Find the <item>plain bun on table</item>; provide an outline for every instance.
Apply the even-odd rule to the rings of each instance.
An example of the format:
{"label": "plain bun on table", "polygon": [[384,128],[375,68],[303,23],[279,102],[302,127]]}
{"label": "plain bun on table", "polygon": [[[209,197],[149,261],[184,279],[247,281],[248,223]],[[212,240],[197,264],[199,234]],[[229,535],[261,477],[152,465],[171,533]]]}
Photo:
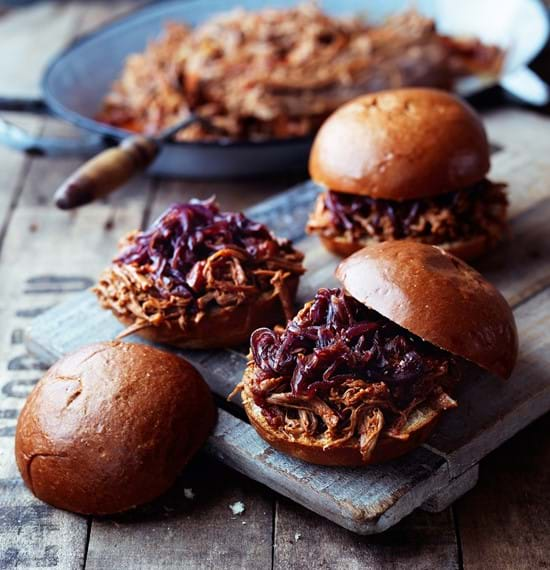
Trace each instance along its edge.
{"label": "plain bun on table", "polygon": [[27,486],[40,499],[54,506],[79,513],[100,515],[118,513],[152,500],[167,490],[190,459],[202,445],[215,424],[216,411],[210,391],[200,374],[186,361],[176,356],[149,346],[114,341],[87,345],[63,357],[49,369],[32,391],[20,415],[17,426],[15,448],[17,464]]}

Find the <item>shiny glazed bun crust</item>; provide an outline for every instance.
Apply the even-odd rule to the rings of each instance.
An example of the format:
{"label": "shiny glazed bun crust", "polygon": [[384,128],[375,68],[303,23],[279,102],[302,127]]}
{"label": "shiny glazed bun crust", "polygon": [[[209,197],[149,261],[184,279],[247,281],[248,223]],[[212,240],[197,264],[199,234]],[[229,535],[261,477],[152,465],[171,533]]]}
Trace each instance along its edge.
{"label": "shiny glazed bun crust", "polygon": [[516,326],[512,311],[504,297],[475,270],[460,260],[437,247],[406,241],[378,243],[365,247],[341,262],[336,271],[336,277],[351,296],[423,339],[455,355],[459,356],[504,379],[509,377],[517,359],[518,343]]}
{"label": "shiny glazed bun crust", "polygon": [[184,466],[204,442],[215,423],[216,411],[210,391],[199,373],[186,361],[176,356],[148,346],[118,342],[106,342],[86,346],[64,357],[49,369],[33,390],[20,415],[17,426],[15,446],[16,460],[25,483],[38,498],[59,508],[85,514],[110,514],[120,512],[154,499],[170,487]]}
{"label": "shiny glazed bun crust", "polygon": [[370,196],[377,199],[404,200],[433,196],[467,187],[484,178],[490,167],[490,149],[483,124],[472,108],[457,97],[444,91],[422,88],[407,88],[369,94],[354,100],[334,112],[323,125],[316,136],[310,156],[309,167],[311,178],[320,185],[335,191]]}

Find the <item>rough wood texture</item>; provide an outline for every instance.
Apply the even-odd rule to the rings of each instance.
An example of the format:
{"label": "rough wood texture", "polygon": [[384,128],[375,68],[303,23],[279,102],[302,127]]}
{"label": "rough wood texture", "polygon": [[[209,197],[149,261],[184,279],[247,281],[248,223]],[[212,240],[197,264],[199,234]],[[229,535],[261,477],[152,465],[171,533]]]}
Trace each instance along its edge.
{"label": "rough wood texture", "polygon": [[[192,570],[199,568],[265,568],[270,566],[272,553],[271,540],[273,529],[272,494],[211,459],[199,456],[185,471],[175,485],[167,494],[151,504],[124,515],[94,520],[89,544],[86,568],[91,569],[115,568],[119,570],[165,568],[182,568]],[[229,506],[240,500],[246,508],[242,515],[233,515]]]}
{"label": "rough wood texture", "polygon": [[[460,408],[446,417],[426,448],[447,459],[449,473],[442,479],[435,476],[439,468],[433,467],[430,493],[419,487],[413,489],[402,471],[396,480],[388,467],[387,479],[374,495],[366,494],[359,499],[350,491],[359,475],[341,470],[348,496],[341,496],[330,486],[328,496],[320,497],[315,488],[324,488],[325,471],[306,466],[308,485],[297,484],[294,474],[301,464],[287,468],[288,458],[270,452],[271,461],[264,461],[263,450],[254,448],[253,439],[241,438],[238,431],[250,429],[237,419],[231,432],[231,437],[212,439],[210,449],[228,464],[265,483],[345,527],[363,533],[377,532],[393,524],[416,506],[428,500],[428,508],[443,507],[475,483],[476,471],[472,468],[485,455],[550,408],[550,379],[543,371],[550,366],[545,357],[548,340],[534,315],[546,317],[545,293],[535,294],[544,289],[550,276],[550,269],[544,254],[536,254],[548,231],[544,219],[549,201],[537,198],[532,208],[522,208],[512,221],[512,238],[495,257],[489,276],[503,291],[510,301],[519,306],[516,312],[520,337],[524,339],[520,361],[512,379],[504,384],[486,376],[463,382],[459,391]],[[48,362],[82,344],[114,337],[122,328],[114,318],[100,309],[91,295],[84,294],[36,320],[27,338],[29,348]],[[308,183],[251,209],[250,215],[273,226],[278,233],[298,240],[296,245],[305,251],[308,270],[300,287],[299,304],[310,298],[317,288],[335,283],[332,274],[337,259],[325,253],[315,238],[302,238],[305,219],[317,191],[313,184]],[[224,398],[240,378],[245,364],[245,357],[237,351],[184,351],[183,355],[199,366],[215,392]],[[407,488],[407,506],[396,500],[395,484],[401,490]],[[345,502],[361,513],[358,517],[341,506]],[[501,263],[505,257],[518,260],[520,271],[511,263]],[[515,202],[515,193],[511,188],[511,203]],[[469,469],[469,475],[454,481]],[[369,487],[376,488],[372,480],[368,479]],[[453,486],[439,492],[451,482]],[[524,255],[538,248],[531,256]],[[510,257],[512,247],[516,254]]]}
{"label": "rough wood texture", "polygon": [[460,567],[455,534],[450,510],[435,515],[419,512],[408,517],[382,535],[366,537],[359,537],[330,523],[320,524],[318,518],[311,513],[292,504],[286,499],[279,503],[276,515],[276,531],[274,539],[274,569],[279,570],[290,568],[308,568],[312,566],[323,569],[342,568],[353,570],[372,569],[389,569],[454,570]]}
{"label": "rough wood texture", "polygon": [[390,527],[423,503],[435,492],[447,485],[449,479],[446,460],[424,448],[420,448],[404,457],[385,465],[372,466],[368,469],[327,468],[310,465],[275,451],[259,437],[250,425],[220,410],[220,416],[216,430],[207,443],[206,450],[229,466],[267,485],[271,488],[348,529],[361,534],[378,533]]}
{"label": "rough wood texture", "polygon": [[[124,209],[134,204],[142,210],[139,222],[159,213],[169,202],[194,195],[205,197],[215,192],[225,207],[241,208],[263,199],[273,191],[291,184],[266,182],[225,184],[168,182],[156,183],[153,195],[147,192],[147,181],[125,191],[125,199],[101,206],[96,223],[91,212],[83,222],[74,221],[83,231],[70,231],[64,216],[52,216],[44,227],[40,222],[56,185],[79,161],[29,159],[11,151],[0,149],[0,225],[16,237],[9,239],[10,248],[29,248],[29,256],[0,266],[4,283],[0,299],[0,365],[3,372],[0,387],[0,568],[27,567],[79,568],[82,562],[81,529],[86,521],[37,503],[21,486],[13,468],[11,440],[19,407],[41,372],[38,362],[27,354],[22,344],[22,331],[32,316],[86,286],[78,272],[93,278],[99,265],[87,267],[89,256],[67,276],[55,252],[64,241],[72,240],[59,253],[78,263],[79,253],[104,241],[103,232],[111,232],[111,246],[128,225]],[[462,566],[450,511],[435,516],[418,511],[380,537],[361,539],[285,499],[271,519],[272,494],[245,478],[234,476],[216,462],[199,460],[168,497],[157,505],[124,519],[93,521],[88,564],[97,567],[242,567],[253,568],[310,567],[313,561],[318,567],[383,568],[456,568]],[[483,462],[481,483],[457,505],[464,568],[538,568],[547,564],[548,540],[548,466],[550,462],[547,417],[522,432]],[[72,2],[79,7],[40,3],[0,15],[0,41],[11,57],[0,58],[0,94],[35,94],[41,63],[70,37],[63,34],[75,25],[87,27],[128,7],[128,3]],[[537,217],[538,211],[530,206],[548,196],[549,157],[548,118],[508,108],[490,112],[486,117],[492,140],[505,147],[493,157],[495,178],[506,179],[515,188],[512,212]],[[233,517],[226,506],[235,499],[242,499],[248,508],[243,517]],[[11,117],[30,129],[42,129],[43,119]],[[51,262],[46,276],[32,266],[46,252]],[[531,261],[521,252],[516,263],[527,263],[525,274],[540,270],[536,260]],[[180,492],[188,486],[198,489],[196,499],[189,505]],[[542,244],[526,218],[523,227],[536,247]],[[262,526],[264,533],[243,533],[249,524]],[[26,209],[11,222],[7,215],[20,206]],[[59,221],[61,230],[50,240],[48,230]],[[68,130],[49,125],[49,133],[69,134]],[[72,14],[72,24],[60,21],[64,12]],[[535,285],[534,294],[543,287],[545,272],[540,273],[541,283]],[[509,255],[497,253],[504,265]],[[101,249],[104,263],[111,253]],[[28,231],[12,229],[25,223]],[[242,550],[252,553],[244,560]],[[33,174],[27,181],[31,161]],[[59,168],[59,177],[49,176]],[[303,535],[295,542],[296,531]],[[273,558],[270,553],[274,533]],[[539,227],[544,231],[542,214]],[[538,250],[545,256],[548,248]]]}
{"label": "rough wood texture", "polygon": [[[0,271],[2,275],[0,286],[2,326],[0,330],[0,360],[2,367],[0,408],[0,568],[26,567],[82,568],[85,558],[88,523],[85,518],[51,508],[35,499],[22,485],[13,457],[13,438],[18,411],[45,367],[27,354],[22,342],[22,331],[31,318],[61,300],[65,295],[87,288],[94,273],[93,255],[83,255],[74,249],[68,238],[84,243],[84,237],[92,228],[86,217],[63,218],[45,206],[52,185],[68,174],[75,165],[69,161],[59,161],[57,169],[40,169],[44,163],[1,149],[0,154],[2,177],[2,197],[0,201],[0,213],[2,219]],[[43,4],[26,10],[27,19],[22,12],[10,13],[0,22],[2,41],[13,41],[7,49],[18,57],[4,57],[1,62],[2,94],[11,94],[10,89],[4,90],[11,66],[22,82],[11,82],[9,87],[20,86],[19,94],[30,94],[25,78],[38,80],[43,58],[48,57],[79,30],[104,18],[114,11],[105,5],[91,5],[85,18],[76,6]],[[96,238],[96,267],[103,256],[101,252],[112,248],[117,238],[114,234],[110,242],[101,231]],[[45,118],[12,116],[13,120],[32,130],[42,130]],[[137,219],[128,219],[129,225],[135,225]],[[62,134],[67,135],[70,129],[61,128]],[[62,254],[65,259],[59,260],[57,254]]]}
{"label": "rough wood texture", "polygon": [[478,486],[456,504],[457,522],[461,531],[464,568],[482,570],[493,568],[501,570],[536,569],[547,568],[550,549],[550,481],[548,467],[550,460],[550,443],[547,435],[550,428],[550,416],[546,415],[515,438],[505,444],[483,462]]}

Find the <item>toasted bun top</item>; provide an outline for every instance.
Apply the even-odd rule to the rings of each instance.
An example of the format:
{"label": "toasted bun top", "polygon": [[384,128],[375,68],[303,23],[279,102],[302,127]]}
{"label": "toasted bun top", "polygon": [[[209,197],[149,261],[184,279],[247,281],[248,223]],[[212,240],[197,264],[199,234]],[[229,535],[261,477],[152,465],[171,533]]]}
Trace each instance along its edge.
{"label": "toasted bun top", "polygon": [[466,187],[482,179],[489,170],[490,164],[488,140],[482,123],[471,107],[455,96],[440,90],[420,88],[408,88],[374,93],[356,99],[336,110],[322,126],[315,139],[310,156],[309,167],[311,177],[316,182],[335,191],[366,195],[376,198],[402,200],[432,196]]}
{"label": "toasted bun top", "polygon": [[517,332],[512,310],[501,294],[476,271],[457,258],[436,247],[405,240],[379,243],[365,247],[341,262],[336,271],[336,276],[350,295],[421,338],[451,353],[461,357],[503,378],[509,377],[516,361],[518,347]]}
{"label": "toasted bun top", "polygon": [[189,363],[176,356],[145,345],[116,342],[106,342],[86,346],[64,357],[50,368],[31,393],[19,418],[16,435],[16,460],[27,486],[42,500],[65,509],[87,514],[108,514],[122,511],[153,499],[170,487],[185,464],[205,440],[215,421],[215,409],[210,391],[201,376]]}

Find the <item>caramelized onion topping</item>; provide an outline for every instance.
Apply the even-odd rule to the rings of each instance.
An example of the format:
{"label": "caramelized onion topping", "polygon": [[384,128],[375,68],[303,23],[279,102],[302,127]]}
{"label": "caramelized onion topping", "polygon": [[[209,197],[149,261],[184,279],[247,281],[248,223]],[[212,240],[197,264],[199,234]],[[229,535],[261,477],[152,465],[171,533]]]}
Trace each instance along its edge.
{"label": "caramelized onion topping", "polygon": [[190,320],[199,322],[210,308],[229,309],[243,303],[253,303],[263,296],[270,298],[279,297],[283,313],[290,319],[294,313],[294,292],[298,278],[304,271],[302,264],[303,254],[293,248],[290,241],[276,238],[265,225],[252,221],[241,213],[221,212],[214,199],[205,201],[193,200],[188,203],[175,204],[160,216],[147,231],[130,233],[121,245],[121,252],[110,267],[104,271],[95,289],[102,305],[134,323],[121,336],[153,326],[165,325],[185,329]]}
{"label": "caramelized onion topping", "polygon": [[156,220],[148,230],[137,234],[115,260],[115,264],[130,264],[139,267],[154,278],[159,296],[166,297],[173,295],[194,297],[200,288],[199,284],[204,281],[204,262],[213,255],[221,254],[238,259],[241,266],[266,267],[277,264],[297,273],[303,273],[300,263],[303,257],[294,250],[290,241],[275,238],[266,226],[251,220],[241,213],[221,212],[214,199],[203,201],[193,199],[188,203],[174,204]]}
{"label": "caramelized onion topping", "polygon": [[368,196],[329,191],[320,197],[318,207],[309,224],[309,231],[318,231],[328,236],[347,234],[355,240],[367,237],[384,239],[419,238],[433,244],[437,244],[466,239],[479,235],[485,235],[496,240],[501,236],[506,217],[507,201],[503,185],[492,183],[485,179],[467,188],[433,197],[402,201],[375,199]]}
{"label": "caramelized onion topping", "polygon": [[359,379],[368,383],[385,382],[401,407],[406,406],[415,395],[416,384],[424,377],[444,369],[451,369],[455,359],[448,353],[422,340],[338,289],[321,289],[310,304],[292,320],[280,335],[268,328],[256,329],[251,338],[252,358],[265,377],[280,376],[288,378],[292,394],[309,398],[324,394],[333,386],[344,380]]}
{"label": "caramelized onion topping", "polygon": [[459,379],[459,364],[454,356],[421,339],[349,296],[342,289],[321,289],[310,303],[280,332],[265,328],[257,329],[251,336],[251,361],[253,372],[240,387],[249,392],[271,426],[284,432],[291,438],[303,435],[322,438],[326,448],[356,437],[365,461],[371,454],[382,431],[391,437],[402,438],[408,436],[403,431],[407,420],[414,411],[425,405],[436,412],[457,405],[446,393]]}

